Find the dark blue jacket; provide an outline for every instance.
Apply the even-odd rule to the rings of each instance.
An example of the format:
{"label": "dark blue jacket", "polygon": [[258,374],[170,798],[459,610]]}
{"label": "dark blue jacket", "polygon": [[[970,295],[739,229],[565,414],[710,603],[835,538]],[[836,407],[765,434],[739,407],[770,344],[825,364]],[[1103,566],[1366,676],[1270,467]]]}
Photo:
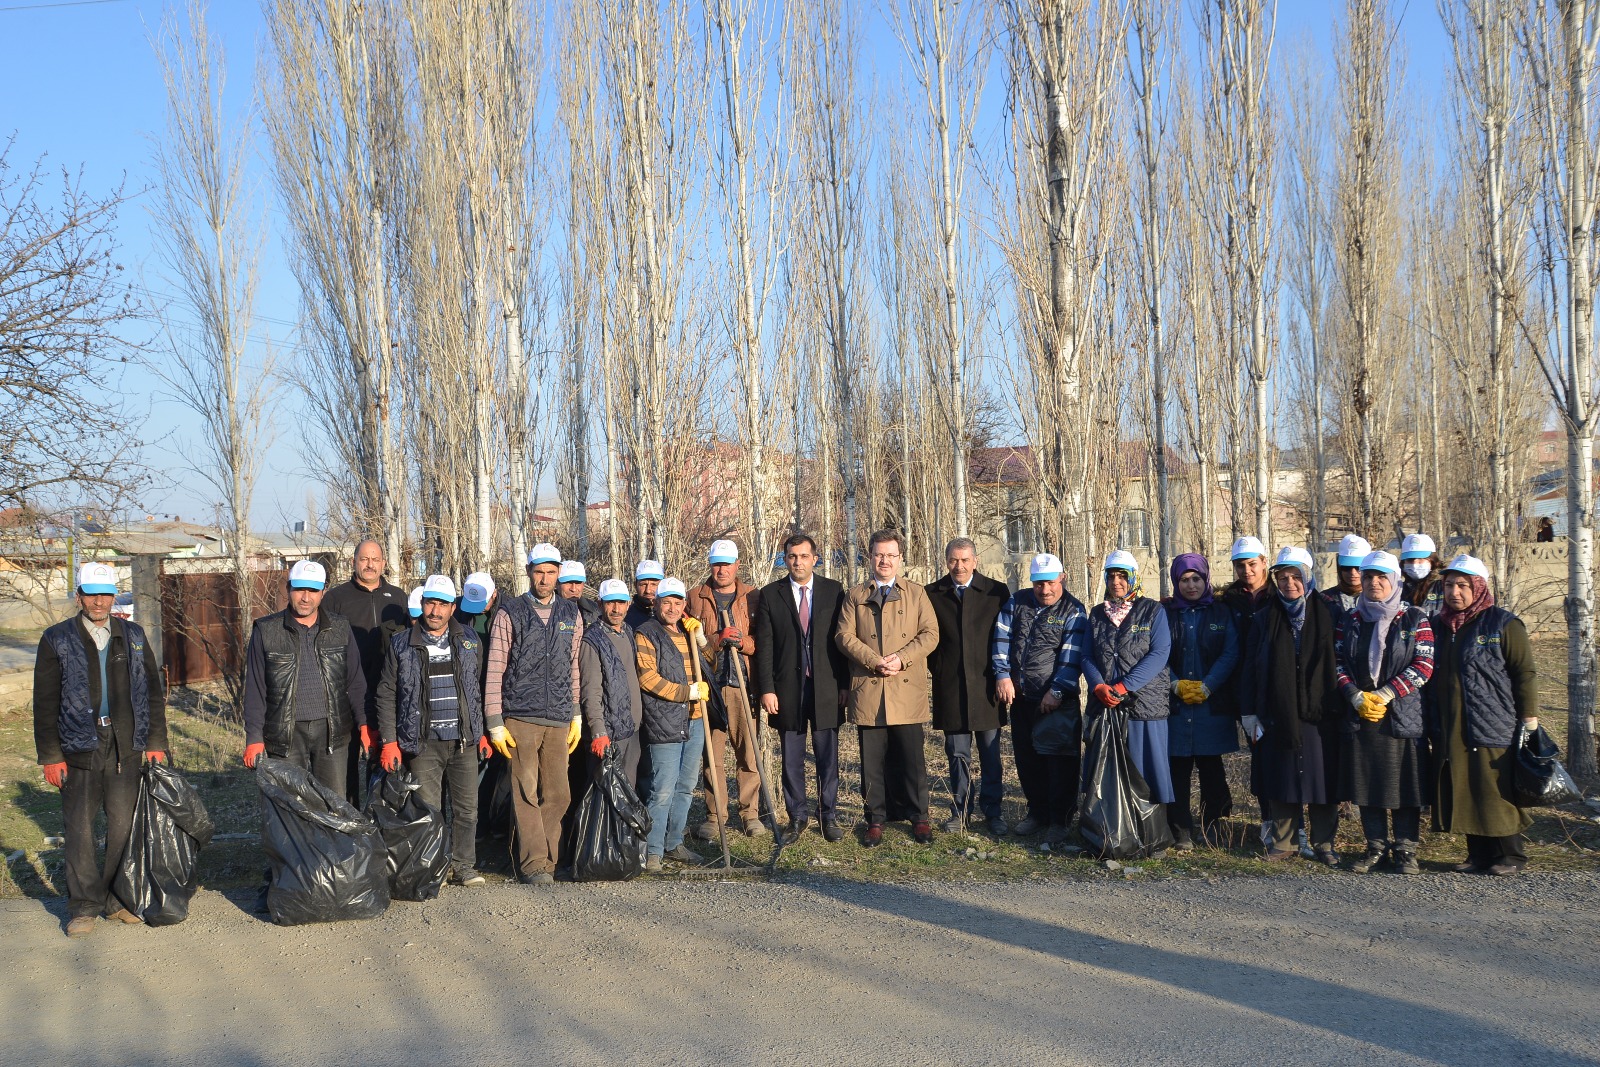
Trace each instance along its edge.
{"label": "dark blue jacket", "polygon": [[1380,732],[1401,739],[1420,739],[1424,732],[1423,688],[1433,673],[1433,634],[1422,609],[1406,604],[1391,622],[1378,678],[1372,678],[1367,660],[1374,624],[1353,611],[1340,620],[1335,636],[1339,686],[1346,700],[1345,731],[1357,733],[1365,722],[1348,702],[1357,692],[1371,692],[1388,685],[1395,694],[1384,717],[1377,725]]}
{"label": "dark blue jacket", "polygon": [[[1452,680],[1459,688],[1467,745],[1506,749],[1514,743],[1521,719],[1538,715],[1536,677],[1523,623],[1509,611],[1493,605],[1452,635],[1441,633],[1438,639],[1441,652],[1434,679],[1425,691],[1431,703],[1448,698]],[[1438,723],[1436,711],[1430,713],[1430,721]]]}
{"label": "dark blue jacket", "polygon": [[548,623],[540,622],[529,594],[505,600],[503,608],[511,621],[513,633],[501,690],[501,714],[506,717],[535,720],[551,725],[567,726],[578,714],[572,689],[573,643],[582,620],[576,601],[554,596]]}
{"label": "dark blue jacket", "polygon": [[1242,651],[1232,612],[1222,600],[1215,599],[1208,605],[1197,607],[1176,597],[1164,602],[1169,625],[1170,643],[1169,671],[1172,680],[1201,681],[1212,696],[1199,705],[1181,704],[1174,689],[1170,697],[1172,710],[1190,709],[1192,713],[1211,714],[1221,717],[1234,718],[1234,702],[1225,698]]}
{"label": "dark blue jacket", "polygon": [[[611,638],[599,628],[605,623],[601,622],[585,631],[582,639],[595,653],[601,666],[603,716],[607,735],[614,742],[624,741],[635,735],[636,727],[633,718],[632,690],[635,683],[613,644]],[[632,638],[632,632],[624,623],[622,632]]]}
{"label": "dark blue jacket", "polygon": [[[97,651],[77,615],[48,628],[41,638],[35,666],[34,709],[36,747],[41,764],[64,762],[67,755],[94,752],[101,743],[96,721],[102,693]],[[134,623],[113,617],[108,622],[111,635],[107,651],[107,697],[113,732],[127,755],[145,750],[166,751],[167,743],[161,675],[143,628]]]}
{"label": "dark blue jacket", "polygon": [[1098,604],[1089,612],[1092,644],[1083,666],[1085,687],[1092,691],[1096,685],[1122,683],[1130,692],[1120,705],[1134,721],[1165,720],[1169,715],[1169,673],[1170,639],[1165,612],[1156,600],[1138,596],[1120,626],[1112,622],[1104,604]]}
{"label": "dark blue jacket", "polygon": [[1076,697],[1083,658],[1090,644],[1088,614],[1078,600],[1064,591],[1060,600],[1048,607],[1040,605],[1032,588],[1017,589],[1001,610],[995,622],[991,653],[992,669],[996,679],[1011,679],[1020,700],[1036,703],[1053,689]]}
{"label": "dark blue jacket", "polygon": [[[424,712],[428,697],[427,653],[421,625],[417,623],[393,634],[388,641],[375,700],[379,733],[384,742],[395,741],[404,752],[414,754],[420,751],[424,737]],[[483,643],[478,634],[452,619],[448,624],[452,655],[451,659],[460,711],[462,745],[475,745],[484,732],[483,694],[480,684]]]}

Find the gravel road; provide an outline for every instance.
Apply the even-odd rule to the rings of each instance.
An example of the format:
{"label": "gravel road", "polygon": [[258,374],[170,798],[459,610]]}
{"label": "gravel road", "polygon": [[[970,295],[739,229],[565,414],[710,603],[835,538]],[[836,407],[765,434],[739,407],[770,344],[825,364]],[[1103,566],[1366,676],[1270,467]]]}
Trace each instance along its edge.
{"label": "gravel road", "polygon": [[201,892],[188,923],[163,930],[102,925],[90,939],[66,941],[58,914],[34,900],[3,900],[5,1062],[96,1064],[684,1064],[731,1063],[823,1065],[934,1064],[1600,1064],[1598,879],[1592,875],[1534,875],[1511,881],[1449,875],[1051,883],[867,885],[818,878],[784,883],[639,881],[617,885],[448,889],[438,902],[396,905],[379,921],[281,929],[241,911],[246,896]]}

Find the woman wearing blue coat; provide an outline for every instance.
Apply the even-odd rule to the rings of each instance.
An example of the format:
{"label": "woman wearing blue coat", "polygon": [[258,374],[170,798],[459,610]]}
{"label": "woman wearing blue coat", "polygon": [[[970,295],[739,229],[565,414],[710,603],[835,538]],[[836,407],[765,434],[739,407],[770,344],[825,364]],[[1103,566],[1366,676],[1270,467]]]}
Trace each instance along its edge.
{"label": "woman wearing blue coat", "polygon": [[1221,757],[1239,749],[1236,714],[1229,684],[1240,657],[1238,636],[1229,607],[1214,598],[1207,559],[1195,553],[1177,555],[1170,568],[1176,595],[1165,602],[1171,641],[1169,668],[1174,681],[1168,722],[1169,760],[1175,800],[1168,805],[1168,821],[1173,831],[1176,851],[1192,850],[1195,830],[1191,803],[1191,781],[1197,771],[1200,785],[1201,835],[1206,844],[1213,843],[1216,824],[1231,813],[1232,801]]}

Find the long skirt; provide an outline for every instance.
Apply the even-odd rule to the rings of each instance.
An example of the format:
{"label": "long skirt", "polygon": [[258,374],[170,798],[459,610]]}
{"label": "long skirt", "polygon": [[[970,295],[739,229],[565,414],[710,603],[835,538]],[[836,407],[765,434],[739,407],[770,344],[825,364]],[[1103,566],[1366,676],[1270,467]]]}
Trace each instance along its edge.
{"label": "long skirt", "polygon": [[1425,774],[1418,742],[1414,739],[1396,738],[1384,732],[1381,724],[1362,721],[1358,730],[1342,732],[1340,740],[1340,783],[1339,798],[1359,805],[1384,809],[1419,808],[1428,803]]}
{"label": "long skirt", "polygon": [[1173,803],[1175,796],[1172,782],[1168,747],[1168,724],[1166,720],[1143,721],[1133,720],[1128,722],[1128,742],[1131,759],[1150,787],[1152,800],[1164,804]]}
{"label": "long skirt", "polygon": [[1300,727],[1300,747],[1296,749],[1275,743],[1270,736],[1252,746],[1252,790],[1261,800],[1295,804],[1329,804],[1338,802],[1337,790],[1339,782],[1338,755],[1339,749],[1337,739],[1326,735],[1320,725],[1301,722]]}

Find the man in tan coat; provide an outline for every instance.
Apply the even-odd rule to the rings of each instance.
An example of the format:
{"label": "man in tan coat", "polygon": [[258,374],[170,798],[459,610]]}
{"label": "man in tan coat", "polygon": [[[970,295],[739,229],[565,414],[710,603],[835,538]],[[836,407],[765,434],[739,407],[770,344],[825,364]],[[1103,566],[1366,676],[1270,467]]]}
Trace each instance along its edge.
{"label": "man in tan coat", "polygon": [[896,580],[903,561],[903,542],[899,533],[885,530],[873,534],[869,543],[869,561],[874,578],[850,589],[840,614],[834,640],[849,661],[848,719],[859,727],[864,801],[868,822],[864,843],[868,848],[880,845],[886,813],[886,763],[891,752],[914,805],[913,832],[919,844],[932,842],[922,725],[930,720],[928,656],[938,644],[939,629],[932,605],[921,585]]}
{"label": "man in tan coat", "polygon": [[[719,687],[728,716],[727,729],[710,728],[707,737],[709,764],[706,774],[704,796],[709,818],[698,827],[695,836],[707,841],[718,839],[728,808],[725,754],[730,745],[734,751],[740,816],[744,832],[751,837],[769,832],[758,817],[760,784],[754,720],[743,695],[748,689],[752,657],[756,650],[749,623],[758,594],[753,586],[738,579],[738,549],[731,540],[716,540],[709,551],[710,574],[706,581],[689,591],[687,613],[700,620],[704,633],[712,638],[715,663],[710,681]],[[741,655],[745,689],[741,689],[731,657]]]}

